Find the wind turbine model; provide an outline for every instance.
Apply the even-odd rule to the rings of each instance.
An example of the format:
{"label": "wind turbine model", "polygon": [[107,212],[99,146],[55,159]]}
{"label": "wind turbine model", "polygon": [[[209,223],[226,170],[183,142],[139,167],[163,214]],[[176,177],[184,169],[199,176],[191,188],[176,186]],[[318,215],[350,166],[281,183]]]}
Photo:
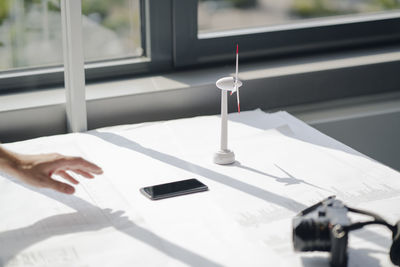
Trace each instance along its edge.
{"label": "wind turbine model", "polygon": [[223,165],[230,164],[235,162],[235,157],[234,152],[229,150],[227,147],[227,134],[228,130],[227,125],[227,111],[228,107],[227,98],[227,93],[229,90],[231,95],[236,92],[237,94],[237,100],[238,110],[239,114],[240,112],[239,87],[242,86],[242,82],[238,78],[238,46],[237,44],[236,55],[236,72],[235,77],[225,77],[220,79],[216,82],[216,86],[221,90],[221,139],[220,150],[214,154],[214,163]]}

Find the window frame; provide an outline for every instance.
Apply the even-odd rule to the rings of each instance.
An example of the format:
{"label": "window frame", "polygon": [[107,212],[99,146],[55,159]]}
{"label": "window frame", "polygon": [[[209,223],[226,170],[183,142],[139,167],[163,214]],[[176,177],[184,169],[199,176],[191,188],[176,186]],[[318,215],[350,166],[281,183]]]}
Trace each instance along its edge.
{"label": "window frame", "polygon": [[355,15],[351,17],[337,17],[318,19],[298,23],[249,29],[225,31],[226,32],[198,34],[198,0],[173,0],[174,8],[173,23],[174,37],[174,63],[176,67],[192,66],[226,61],[231,59],[235,52],[235,44],[239,43],[241,59],[256,59],[262,57],[268,58],[285,57],[298,54],[312,54],[324,52],[378,46],[376,45],[392,44],[400,40],[400,11],[388,12],[381,14]]}
{"label": "window frame", "polygon": [[[142,57],[113,59],[102,61],[85,63],[85,79],[87,83],[118,78],[131,77],[135,75],[171,69],[172,65],[172,31],[171,20],[172,10],[171,0],[140,0],[141,15],[142,43],[145,53]],[[0,93],[60,86],[64,86],[64,70],[63,65],[57,65],[48,67],[34,67],[12,70],[0,71]]]}

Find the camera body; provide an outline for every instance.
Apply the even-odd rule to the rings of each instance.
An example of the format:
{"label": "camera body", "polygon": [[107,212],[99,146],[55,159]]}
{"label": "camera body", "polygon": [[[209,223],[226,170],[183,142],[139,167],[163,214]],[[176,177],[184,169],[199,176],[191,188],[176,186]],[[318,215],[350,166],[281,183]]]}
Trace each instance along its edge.
{"label": "camera body", "polygon": [[330,252],[330,262],[332,267],[343,267],[347,266],[347,255],[348,233],[343,229],[351,224],[351,222],[347,215],[348,210],[343,203],[332,196],[304,210],[293,218],[293,243],[295,251],[325,251]]}

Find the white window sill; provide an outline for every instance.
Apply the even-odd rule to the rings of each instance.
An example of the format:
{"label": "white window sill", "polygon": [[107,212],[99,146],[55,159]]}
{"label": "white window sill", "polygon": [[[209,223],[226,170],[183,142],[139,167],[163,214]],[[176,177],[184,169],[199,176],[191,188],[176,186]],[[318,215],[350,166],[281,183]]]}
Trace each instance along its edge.
{"label": "white window sill", "polygon": [[[385,76],[388,69],[396,74],[400,63],[400,48],[394,48],[303,58],[297,58],[286,60],[240,64],[239,77],[245,85],[241,88],[241,102],[243,110],[258,108],[265,110],[286,109],[309,123],[315,123],[354,116],[363,116],[385,112],[395,112],[399,110],[398,75]],[[234,62],[229,65],[220,67],[183,71],[152,76],[91,84],[86,86],[86,94],[88,109],[88,121],[90,129],[110,125],[209,114],[219,113],[219,93],[214,81],[222,77],[234,74]],[[53,131],[47,132],[43,125],[32,135],[26,134],[26,138],[47,134],[61,133],[65,132],[65,111],[65,96],[63,87],[29,92],[0,95],[0,140],[16,131],[35,129],[39,116]],[[378,86],[371,84],[382,77],[382,81],[377,81]],[[230,99],[232,108],[234,100]],[[35,110],[40,113],[30,112]],[[17,124],[20,117],[21,123]]]}

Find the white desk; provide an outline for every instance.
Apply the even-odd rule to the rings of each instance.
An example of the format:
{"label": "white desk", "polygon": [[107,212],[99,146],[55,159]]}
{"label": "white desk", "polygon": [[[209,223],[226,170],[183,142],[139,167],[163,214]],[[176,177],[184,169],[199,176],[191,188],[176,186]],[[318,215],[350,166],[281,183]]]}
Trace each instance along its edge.
{"label": "white desk", "polygon": [[[257,110],[229,115],[229,146],[236,154],[237,163],[231,166],[219,166],[212,162],[213,153],[219,148],[219,116],[200,117],[163,122],[105,128],[85,133],[46,137],[5,145],[10,149],[23,153],[44,153],[56,151],[65,154],[82,156],[103,167],[104,174],[91,181],[81,179],[74,196],[67,196],[48,190],[28,187],[9,177],[0,177],[0,266],[81,267],[126,266],[329,266],[327,253],[295,253],[292,248],[291,233],[291,218],[304,208],[334,194],[348,205],[377,212],[392,223],[400,219],[400,174],[381,164],[324,135],[284,112],[269,114]],[[379,226],[361,230],[350,235],[349,266],[392,266],[388,256],[391,239],[389,231]],[[152,202],[139,193],[139,187],[184,179],[196,177],[209,186],[210,191]]]}

